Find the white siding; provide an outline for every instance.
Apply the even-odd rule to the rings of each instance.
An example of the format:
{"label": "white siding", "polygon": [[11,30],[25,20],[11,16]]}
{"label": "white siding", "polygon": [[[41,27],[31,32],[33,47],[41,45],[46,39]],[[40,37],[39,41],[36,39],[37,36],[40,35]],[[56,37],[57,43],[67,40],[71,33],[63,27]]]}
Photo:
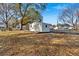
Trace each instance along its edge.
{"label": "white siding", "polygon": [[39,32],[50,32],[49,25],[45,23],[39,22],[35,22],[29,25],[29,29],[30,31]]}
{"label": "white siding", "polygon": [[50,32],[49,25],[45,23],[42,23],[42,32]]}
{"label": "white siding", "polygon": [[42,28],[41,23],[33,22],[35,23],[33,23],[29,25],[29,29],[30,31],[41,32]]}

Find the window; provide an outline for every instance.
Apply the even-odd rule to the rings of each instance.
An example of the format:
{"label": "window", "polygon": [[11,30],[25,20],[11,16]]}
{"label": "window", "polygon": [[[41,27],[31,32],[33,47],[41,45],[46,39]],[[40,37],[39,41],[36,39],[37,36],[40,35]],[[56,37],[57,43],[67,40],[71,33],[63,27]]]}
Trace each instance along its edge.
{"label": "window", "polygon": [[47,28],[47,25],[46,26]]}

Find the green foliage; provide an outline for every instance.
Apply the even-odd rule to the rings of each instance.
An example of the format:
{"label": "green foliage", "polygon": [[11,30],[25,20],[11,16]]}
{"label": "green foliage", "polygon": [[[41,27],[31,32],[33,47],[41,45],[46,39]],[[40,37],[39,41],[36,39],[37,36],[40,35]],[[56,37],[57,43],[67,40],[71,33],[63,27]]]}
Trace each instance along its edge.
{"label": "green foliage", "polygon": [[27,12],[27,16],[29,16],[30,17],[32,22],[35,21],[42,21],[42,17],[43,18],[41,14],[36,10],[34,8],[30,8]]}
{"label": "green foliage", "polygon": [[27,16],[23,18],[23,20],[22,24],[25,25],[29,23],[30,21],[30,17]]}

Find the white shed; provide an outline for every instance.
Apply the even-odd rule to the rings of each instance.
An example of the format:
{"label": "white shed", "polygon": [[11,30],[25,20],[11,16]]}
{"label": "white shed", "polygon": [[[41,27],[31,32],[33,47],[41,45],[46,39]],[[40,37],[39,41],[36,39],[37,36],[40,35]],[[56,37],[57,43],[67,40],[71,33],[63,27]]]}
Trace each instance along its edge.
{"label": "white shed", "polygon": [[38,32],[50,32],[50,25],[46,23],[40,22],[34,22],[30,24],[29,25],[29,31]]}

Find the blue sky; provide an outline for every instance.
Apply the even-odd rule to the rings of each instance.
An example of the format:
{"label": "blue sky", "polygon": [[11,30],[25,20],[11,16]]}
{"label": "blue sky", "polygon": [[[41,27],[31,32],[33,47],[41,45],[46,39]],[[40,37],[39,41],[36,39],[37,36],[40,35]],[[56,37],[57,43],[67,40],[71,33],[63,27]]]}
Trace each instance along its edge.
{"label": "blue sky", "polygon": [[42,12],[43,17],[43,21],[47,23],[54,24],[58,23],[57,22],[58,16],[63,9],[69,6],[73,5],[74,4],[64,3],[49,3],[48,2],[47,7],[43,13]]}

